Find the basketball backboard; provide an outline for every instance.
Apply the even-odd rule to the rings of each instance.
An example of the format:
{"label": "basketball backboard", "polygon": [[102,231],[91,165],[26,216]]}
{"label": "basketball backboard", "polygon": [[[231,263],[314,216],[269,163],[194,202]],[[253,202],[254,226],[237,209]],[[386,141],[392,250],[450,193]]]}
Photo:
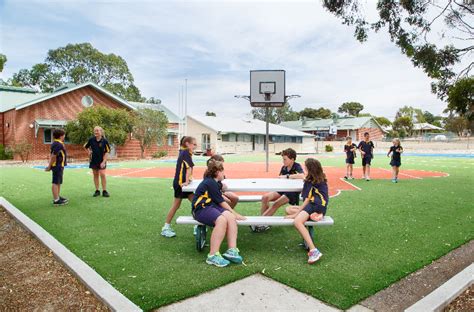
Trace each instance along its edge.
{"label": "basketball backboard", "polygon": [[263,107],[267,106],[272,107],[280,107],[284,105],[286,96],[285,83],[285,70],[252,70],[250,73],[250,102],[252,107]]}

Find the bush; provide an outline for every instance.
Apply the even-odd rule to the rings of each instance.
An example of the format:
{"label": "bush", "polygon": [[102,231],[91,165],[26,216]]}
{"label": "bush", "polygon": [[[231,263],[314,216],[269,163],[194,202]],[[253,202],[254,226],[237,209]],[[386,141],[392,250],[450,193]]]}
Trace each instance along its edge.
{"label": "bush", "polygon": [[29,157],[29,154],[32,149],[32,145],[25,140],[19,143],[14,144],[12,148],[12,151],[14,155],[19,155],[22,161],[23,162],[27,162]]}
{"label": "bush", "polygon": [[167,152],[165,151],[159,151],[155,153],[152,156],[152,158],[160,158],[165,157],[167,156]]}
{"label": "bush", "polygon": [[13,153],[11,149],[7,147],[4,147],[1,143],[0,146],[0,160],[8,160],[13,159]]}
{"label": "bush", "polygon": [[332,152],[334,149],[332,145],[328,144],[329,145],[325,145],[325,151],[328,152]]}

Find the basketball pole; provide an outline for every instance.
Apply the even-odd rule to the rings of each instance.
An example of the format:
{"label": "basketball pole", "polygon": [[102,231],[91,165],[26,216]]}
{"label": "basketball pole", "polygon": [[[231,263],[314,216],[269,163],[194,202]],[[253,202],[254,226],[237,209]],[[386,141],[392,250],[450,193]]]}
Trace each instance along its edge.
{"label": "basketball pole", "polygon": [[266,128],[266,139],[265,143],[266,155],[266,171],[268,174],[269,170],[269,108],[268,104],[266,105],[265,106],[265,110]]}

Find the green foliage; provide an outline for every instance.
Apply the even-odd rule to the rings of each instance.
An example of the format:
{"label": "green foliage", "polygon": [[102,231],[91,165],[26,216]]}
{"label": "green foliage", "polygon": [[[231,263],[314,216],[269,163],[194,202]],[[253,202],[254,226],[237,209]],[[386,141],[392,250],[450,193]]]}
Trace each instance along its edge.
{"label": "green foliage", "polygon": [[460,80],[453,85],[449,90],[447,102],[448,102],[448,110],[453,111],[464,117],[470,121],[474,121],[474,77],[468,77]]}
{"label": "green foliage", "polygon": [[380,116],[382,117],[374,117],[377,122],[382,126],[388,126],[392,125],[392,122],[388,119],[386,117]]}
{"label": "green foliage", "polygon": [[399,116],[393,123],[393,130],[397,131],[398,132],[400,137],[403,138],[407,136],[407,135],[411,135],[413,128],[413,123],[409,116]]}
{"label": "green foliage", "polygon": [[424,114],[422,110],[420,109],[409,106],[404,106],[397,111],[396,115],[396,119],[400,117],[405,117],[409,118],[412,123],[421,123],[426,122]]}
{"label": "green foliage", "polygon": [[71,143],[84,145],[93,134],[93,130],[95,126],[99,126],[104,129],[105,135],[110,144],[119,145],[123,145],[125,142],[128,136],[132,131],[134,123],[133,117],[129,111],[122,109],[113,109],[98,105],[86,109],[79,113],[75,120],[68,122],[65,128],[66,131]]}
{"label": "green foliage", "polygon": [[338,112],[341,113],[346,113],[347,115],[354,116],[359,116],[360,110],[361,112],[364,108],[365,107],[361,104],[357,102],[345,102],[338,108]]}
{"label": "green foliage", "polygon": [[4,68],[5,63],[7,62],[7,58],[6,55],[0,53],[0,72],[2,72]]}
{"label": "green foliage", "polygon": [[449,131],[456,133],[458,136],[461,136],[464,130],[468,129],[470,124],[469,125],[469,121],[466,118],[462,116],[457,116],[452,114],[446,118],[445,121],[445,128],[448,132]]}
{"label": "green foliage", "polygon": [[164,113],[160,111],[146,108],[144,109],[139,109],[136,111],[133,129],[133,137],[140,142],[141,153],[141,157],[143,158],[145,149],[152,146],[152,144],[156,144],[163,141],[167,134],[168,119]]}
{"label": "green foliage", "polygon": [[[359,0],[338,1],[324,0],[323,5],[326,9],[343,20],[343,24],[356,26],[354,35],[358,41],[362,42],[366,41],[371,30],[377,32],[386,27],[392,41],[412,62],[414,66],[422,68],[426,75],[434,80],[432,84],[432,91],[441,99],[445,98],[450,87],[459,77],[468,77],[473,64],[467,59],[467,67],[454,68],[464,57],[470,58],[474,46],[468,44],[474,39],[469,19],[473,12],[472,6],[466,5],[459,1],[450,1],[445,4],[439,4],[435,1],[392,1],[386,0],[374,2],[378,13],[378,20],[369,23],[364,15],[370,9],[364,8],[364,2]],[[444,40],[435,40],[440,37],[448,39],[452,44],[442,47],[428,41],[445,42]],[[433,28],[437,29],[436,36],[430,36]]]}
{"label": "green foliage", "polygon": [[0,144],[0,160],[8,160],[13,159],[13,152],[10,148],[3,146],[5,145]]}
{"label": "green foliage", "polygon": [[[269,108],[269,123],[279,124],[284,121],[291,121],[298,120],[300,116],[298,112],[293,111],[289,103],[285,103],[283,107],[279,108]],[[264,108],[254,108],[251,112],[254,119],[258,119],[263,121],[267,120],[265,119],[266,109]]]}
{"label": "green foliage", "polygon": [[325,151],[328,152],[333,152],[334,148],[332,145],[328,144],[329,145],[325,145]]}
{"label": "green foliage", "polygon": [[11,149],[12,153],[15,155],[19,155],[22,161],[26,163],[27,162],[29,157],[29,153],[31,152],[33,146],[25,140],[23,140],[19,142],[14,144]]}
{"label": "green foliage", "polygon": [[214,112],[206,111],[206,115],[205,113],[206,116],[211,116],[216,117],[216,114]]}
{"label": "green foliage", "polygon": [[155,153],[152,156],[152,158],[162,158],[167,156],[168,155],[167,151],[159,151]]}
{"label": "green foliage", "polygon": [[299,113],[301,117],[305,117],[311,119],[318,119],[316,118],[327,119],[332,118],[332,113],[330,109],[328,109],[321,107],[317,109],[306,107]]}
{"label": "green foliage", "polygon": [[161,104],[162,101],[160,99],[152,97],[148,98],[145,102],[145,103],[156,104]]}
{"label": "green foliage", "polygon": [[32,87],[44,92],[51,92],[56,88],[69,83],[78,84],[91,81],[105,88],[115,94],[129,101],[140,101],[144,100],[141,96],[140,92],[134,84],[134,79],[124,59],[114,54],[105,54],[96,49],[89,43],[81,43],[79,44],[68,44],[67,46],[48,51],[48,55],[43,63],[33,65],[31,69],[22,69],[17,73],[15,73],[10,81],[12,85],[17,86]]}

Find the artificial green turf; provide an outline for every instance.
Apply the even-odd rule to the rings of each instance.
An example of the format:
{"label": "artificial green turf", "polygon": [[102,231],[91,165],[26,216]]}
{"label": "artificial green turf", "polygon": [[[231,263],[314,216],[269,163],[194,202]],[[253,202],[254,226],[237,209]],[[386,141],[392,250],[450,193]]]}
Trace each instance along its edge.
{"label": "artificial green turf", "polygon": [[[110,198],[92,198],[93,187],[91,175],[84,169],[66,169],[62,195],[70,199],[70,205],[58,208],[51,207],[50,174],[35,168],[1,168],[1,195],[37,222],[91,266],[125,295],[141,307],[147,310],[198,294],[252,274],[259,272],[342,309],[347,308],[436,259],[473,238],[474,203],[472,193],[474,159],[418,157],[403,157],[403,169],[422,169],[448,172],[451,176],[444,178],[429,178],[421,180],[402,180],[396,185],[387,180],[353,181],[363,191],[346,191],[330,201],[328,212],[335,220],[335,226],[317,229],[315,241],[325,256],[316,265],[306,265],[306,254],[298,245],[300,238],[292,227],[274,228],[265,233],[253,234],[245,227],[240,227],[239,244],[246,265],[219,269],[205,264],[205,254],[195,251],[192,227],[175,225],[178,237],[167,240],[158,234],[172,199],[171,179],[109,178]],[[246,215],[258,215],[258,203],[240,204],[237,209]],[[341,157],[320,158],[324,166],[342,165]],[[387,158],[377,155],[372,167],[389,168]],[[227,162],[250,161],[254,158],[225,157]],[[184,203],[178,215],[190,215],[189,203]],[[144,163],[120,163],[120,167],[141,167]],[[145,166],[169,166],[169,163],[145,162]]]}

